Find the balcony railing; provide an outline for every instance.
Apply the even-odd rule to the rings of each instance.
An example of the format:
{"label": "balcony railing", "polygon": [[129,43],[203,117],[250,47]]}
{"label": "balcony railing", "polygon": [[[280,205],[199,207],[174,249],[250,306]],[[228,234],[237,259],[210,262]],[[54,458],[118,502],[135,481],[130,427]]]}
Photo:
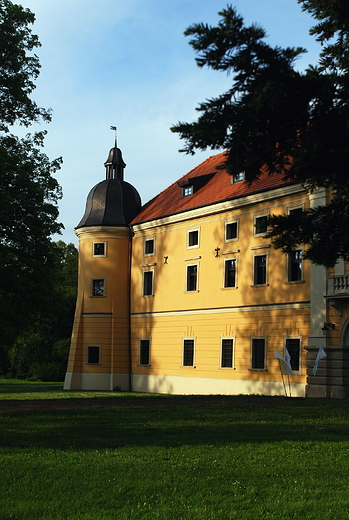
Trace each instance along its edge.
{"label": "balcony railing", "polygon": [[349,274],[347,275],[341,275],[333,276],[328,278],[328,285],[327,294],[328,296],[333,295],[333,296],[338,295],[344,295],[348,294],[349,296]]}

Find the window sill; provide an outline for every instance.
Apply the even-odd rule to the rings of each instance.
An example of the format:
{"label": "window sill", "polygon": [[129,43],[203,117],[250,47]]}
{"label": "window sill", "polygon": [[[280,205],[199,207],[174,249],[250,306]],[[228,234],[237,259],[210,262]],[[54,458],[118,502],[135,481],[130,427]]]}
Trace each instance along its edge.
{"label": "window sill", "polygon": [[294,281],[285,281],[284,284],[286,285],[301,284],[305,283],[305,280],[296,280]]}
{"label": "window sill", "polygon": [[228,290],[235,289],[235,290],[239,288],[237,286],[233,286],[231,287],[221,287],[221,290]]}
{"label": "window sill", "polygon": [[249,286],[252,288],[267,287],[270,285],[268,284],[253,284]]}
{"label": "window sill", "polygon": [[268,369],[264,368],[263,369],[253,368],[248,368],[249,371],[256,372],[268,372]]}

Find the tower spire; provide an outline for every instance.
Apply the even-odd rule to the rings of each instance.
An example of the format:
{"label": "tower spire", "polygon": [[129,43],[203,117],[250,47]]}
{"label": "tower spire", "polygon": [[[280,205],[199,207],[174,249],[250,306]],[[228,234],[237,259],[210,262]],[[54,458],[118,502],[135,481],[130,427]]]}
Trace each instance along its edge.
{"label": "tower spire", "polygon": [[117,146],[117,126],[111,126],[110,129],[115,131],[115,142],[114,147],[110,151],[107,160],[104,164],[106,168],[106,178],[107,180],[111,179],[115,179],[124,180],[124,169],[126,165],[123,160],[121,150]]}

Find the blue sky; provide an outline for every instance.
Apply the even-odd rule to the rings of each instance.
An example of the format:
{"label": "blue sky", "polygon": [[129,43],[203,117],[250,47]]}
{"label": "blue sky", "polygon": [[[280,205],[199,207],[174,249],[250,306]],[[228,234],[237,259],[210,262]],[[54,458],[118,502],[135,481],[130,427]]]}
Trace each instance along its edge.
{"label": "blue sky", "polygon": [[[110,129],[111,125],[118,127],[118,143],[126,163],[125,179],[136,187],[144,203],[215,152],[209,150],[190,156],[177,152],[183,146],[178,135],[171,132],[170,127],[179,121],[191,122],[197,118],[196,108],[200,102],[223,93],[231,84],[231,79],[224,74],[196,67],[194,52],[182,32],[192,23],[203,22],[214,26],[219,20],[218,12],[228,4],[214,0],[59,0],[23,0],[21,4],[35,13],[36,21],[32,31],[39,36],[42,46],[37,52],[42,66],[41,73],[36,83],[37,87],[32,96],[39,105],[53,110],[53,120],[47,127],[48,133],[44,150],[51,159],[62,156],[64,163],[57,176],[64,195],[60,205],[60,220],[66,228],[60,239],[78,244],[73,231],[84,213],[86,198],[91,188],[105,178],[104,162],[114,142],[114,134]],[[266,28],[269,45],[304,47],[309,51],[298,62],[299,70],[317,62],[319,46],[308,33],[314,19],[302,11],[296,0],[236,0],[232,3],[248,24],[257,23]]]}

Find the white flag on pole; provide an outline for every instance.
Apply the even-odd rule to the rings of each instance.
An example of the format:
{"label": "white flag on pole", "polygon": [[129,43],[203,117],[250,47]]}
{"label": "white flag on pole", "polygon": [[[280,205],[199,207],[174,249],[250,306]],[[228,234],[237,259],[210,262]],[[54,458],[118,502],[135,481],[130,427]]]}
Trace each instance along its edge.
{"label": "white flag on pole", "polygon": [[291,375],[293,371],[292,370],[291,361],[291,357],[285,345],[285,361],[287,365],[289,372],[287,372]]}
{"label": "white flag on pole", "polygon": [[322,344],[321,344],[318,350],[315,362],[313,368],[313,375],[315,375],[317,371],[319,362],[322,358],[326,357],[326,354],[323,348]]}
{"label": "white flag on pole", "polygon": [[[275,356],[278,360],[279,358],[280,367],[282,374],[285,375],[285,374],[292,375],[292,368],[291,368],[289,360],[287,362],[281,354],[278,349],[276,349]],[[289,357],[289,355],[287,349],[286,350],[286,351]]]}

